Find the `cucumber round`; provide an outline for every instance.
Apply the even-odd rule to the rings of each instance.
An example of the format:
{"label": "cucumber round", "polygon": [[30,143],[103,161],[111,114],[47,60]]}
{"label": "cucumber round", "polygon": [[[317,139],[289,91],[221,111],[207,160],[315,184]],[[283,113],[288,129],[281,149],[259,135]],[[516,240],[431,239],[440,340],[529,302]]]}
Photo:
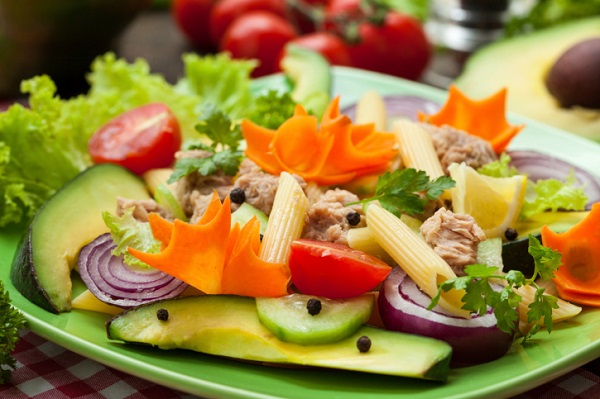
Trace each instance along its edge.
{"label": "cucumber round", "polygon": [[[343,299],[331,299],[295,293],[284,297],[274,298],[257,298],[256,302],[259,319],[264,326],[282,341],[291,342],[304,345],[315,345],[336,342],[348,337],[361,327],[370,317],[374,307],[374,296],[370,294],[365,294],[358,297]],[[307,304],[310,299],[320,300],[321,308],[319,314],[311,315],[307,308]]]}

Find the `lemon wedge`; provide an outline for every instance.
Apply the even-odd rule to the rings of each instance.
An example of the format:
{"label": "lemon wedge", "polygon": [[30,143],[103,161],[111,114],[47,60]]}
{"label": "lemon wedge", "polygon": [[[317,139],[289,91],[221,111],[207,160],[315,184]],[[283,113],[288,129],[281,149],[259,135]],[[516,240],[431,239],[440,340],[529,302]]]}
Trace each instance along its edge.
{"label": "lemon wedge", "polygon": [[487,238],[502,237],[507,229],[515,225],[525,198],[527,179],[525,175],[518,175],[510,177],[492,177],[480,174],[474,169],[463,163],[459,164],[455,163],[448,167],[452,179],[456,182],[456,186],[451,190],[453,212],[470,214],[485,233]]}

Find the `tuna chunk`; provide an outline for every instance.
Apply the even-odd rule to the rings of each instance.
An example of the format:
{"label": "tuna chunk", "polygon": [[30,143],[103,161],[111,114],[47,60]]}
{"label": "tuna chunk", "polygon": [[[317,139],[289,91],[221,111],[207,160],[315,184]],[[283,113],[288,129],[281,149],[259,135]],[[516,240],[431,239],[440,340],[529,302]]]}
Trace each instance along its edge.
{"label": "tuna chunk", "polygon": [[480,138],[446,125],[439,127],[429,124],[421,124],[425,129],[430,132],[435,149],[445,172],[448,173],[447,167],[453,163],[459,163],[464,162],[468,165],[476,169],[486,164],[498,160],[497,156],[488,142]]}
{"label": "tuna chunk", "polygon": [[[275,196],[279,183],[279,176],[275,176],[265,172],[253,162],[246,158],[242,163],[241,167],[232,189],[239,188],[243,190],[245,195],[245,202],[262,211],[268,216],[271,212]],[[306,183],[300,176],[293,175],[303,189],[306,189]],[[232,209],[236,209],[238,205],[232,203]]]}
{"label": "tuna chunk", "polygon": [[154,212],[159,214],[164,218],[168,220],[173,220],[174,216],[167,210],[153,200],[152,199],[144,200],[136,200],[119,197],[117,199],[117,208],[116,212],[117,216],[121,216],[125,214],[125,211],[131,208],[134,208],[132,216],[137,220],[141,222],[148,222],[148,214]]}
{"label": "tuna chunk", "polygon": [[[307,217],[307,221],[302,236],[306,238],[339,243],[347,244],[347,233],[350,228],[355,227],[361,227],[366,225],[361,205],[346,206],[347,203],[358,201],[359,199],[356,195],[348,191],[335,188],[337,189],[326,191],[310,208]],[[347,216],[351,213],[358,213],[360,217],[360,221],[357,225],[353,226],[349,223]]]}
{"label": "tuna chunk", "polygon": [[427,243],[433,248],[435,252],[449,264],[458,276],[465,275],[464,271],[464,267],[476,263],[477,259],[477,253],[479,242],[484,241],[486,237],[483,231],[476,223],[472,216],[465,214],[454,213],[442,207],[431,217],[422,224],[420,230]]}

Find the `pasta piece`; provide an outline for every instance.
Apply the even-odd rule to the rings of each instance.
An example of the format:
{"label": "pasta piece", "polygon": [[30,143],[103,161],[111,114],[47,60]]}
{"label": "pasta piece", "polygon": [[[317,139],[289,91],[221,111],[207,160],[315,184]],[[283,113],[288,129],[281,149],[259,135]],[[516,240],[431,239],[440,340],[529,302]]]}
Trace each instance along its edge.
{"label": "pasta piece", "polygon": [[[444,260],[420,237],[411,230],[405,223],[388,211],[376,204],[370,204],[367,208],[367,226],[379,244],[415,282],[421,290],[432,298],[438,293],[438,285],[447,280],[456,278],[456,274]],[[467,318],[471,315],[467,310],[462,309],[463,304],[462,299],[464,291],[450,290],[452,291],[442,293],[439,301],[439,305],[453,314]]]}
{"label": "pasta piece", "polygon": [[379,93],[373,90],[371,90],[364,93],[359,100],[356,107],[356,111],[355,124],[363,124],[374,123],[376,131],[387,131],[387,116],[385,104]]}
{"label": "pasta piece", "polygon": [[[534,286],[526,285],[513,290],[522,297],[522,299],[518,307],[519,313],[519,317],[521,325],[527,325],[528,323],[527,318],[528,306],[533,302],[536,289]],[[558,298],[559,309],[552,309],[552,318],[553,322],[559,322],[575,316],[581,312],[582,308],[564,300]],[[531,327],[528,325],[527,330]]]}
{"label": "pasta piece", "polygon": [[406,120],[398,120],[394,122],[394,131],[398,139],[400,145],[399,152],[405,167],[425,171],[431,180],[445,175],[443,168],[441,164],[429,133],[414,122]]}
{"label": "pasta piece", "polygon": [[305,217],[309,208],[309,201],[299,184],[292,175],[286,172],[282,172],[280,176],[279,185],[274,200],[273,206],[263,238],[259,254],[259,257],[266,262],[287,264],[289,255],[290,243],[294,240],[300,238],[305,222]]}

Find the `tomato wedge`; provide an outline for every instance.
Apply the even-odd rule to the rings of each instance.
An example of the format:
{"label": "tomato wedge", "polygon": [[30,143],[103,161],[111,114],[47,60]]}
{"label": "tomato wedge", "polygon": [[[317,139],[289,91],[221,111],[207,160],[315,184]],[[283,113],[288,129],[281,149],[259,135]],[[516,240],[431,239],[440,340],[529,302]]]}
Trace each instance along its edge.
{"label": "tomato wedge", "polygon": [[102,126],[94,133],[88,143],[88,148],[93,161],[97,163],[115,163],[125,167],[138,175],[151,169],[167,167],[173,163],[175,152],[179,150],[182,142],[181,130],[178,122],[174,114],[164,103],[151,103],[130,110],[119,115]]}
{"label": "tomato wedge", "polygon": [[385,279],[392,269],[387,263],[362,251],[353,249],[341,244],[307,239],[299,239],[292,242],[289,263],[291,274],[291,280],[298,290],[305,294],[325,297],[333,299],[349,298],[357,296],[374,289]]}

